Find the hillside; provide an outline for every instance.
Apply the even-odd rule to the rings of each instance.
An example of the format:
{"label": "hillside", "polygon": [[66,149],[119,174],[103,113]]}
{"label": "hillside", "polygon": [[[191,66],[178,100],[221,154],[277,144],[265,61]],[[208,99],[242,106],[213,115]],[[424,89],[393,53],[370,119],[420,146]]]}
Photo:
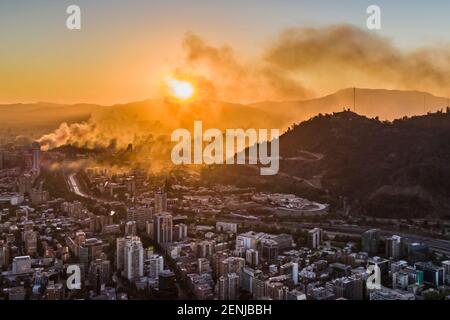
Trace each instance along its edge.
{"label": "hillside", "polygon": [[372,89],[352,88],[348,88],[326,96],[314,99],[301,101],[279,102],[263,102],[250,105],[264,111],[273,110],[287,114],[297,121],[304,121],[320,113],[324,114],[341,111],[347,108],[353,109],[355,103],[357,113],[371,118],[378,117],[382,120],[392,120],[406,116],[422,115],[428,112],[434,112],[448,106],[448,102],[447,98],[434,96],[428,93],[413,91],[390,90],[380,89]]}
{"label": "hillside", "polygon": [[103,107],[96,105],[86,104],[64,105],[40,102],[32,104],[4,104],[0,105],[0,128],[3,130],[9,130],[14,133],[32,136],[36,138],[45,133],[55,130],[63,122],[72,123],[86,121],[95,112],[99,111]]}
{"label": "hillside", "polygon": [[[353,108],[353,89],[345,89],[323,97],[309,100],[288,102],[264,102],[245,105],[241,104],[216,101],[198,101],[188,104],[177,104],[162,100],[148,100],[110,106],[102,106],[91,104],[61,105],[48,103],[24,104],[0,105],[0,129],[9,130],[17,134],[31,135],[35,138],[41,135],[49,133],[59,127],[61,123],[78,123],[86,121],[95,115],[93,122],[103,121],[116,127],[123,124],[134,126],[136,122],[147,124],[146,130],[161,130],[165,133],[177,127],[189,128],[194,120],[203,120],[205,127],[224,128],[278,128],[284,131],[293,123],[303,121],[321,113],[329,113],[341,111],[345,108]],[[447,99],[433,96],[427,93],[412,91],[407,91],[372,89],[356,89],[356,111],[360,114],[370,117],[378,117],[382,120],[391,120],[405,116],[422,115],[425,111],[435,111],[447,106]]]}
{"label": "hillside", "polygon": [[272,188],[277,185],[276,191],[293,192],[337,203],[345,196],[355,211],[379,217],[423,217],[429,215],[447,215],[450,208],[450,114],[440,112],[427,115],[386,122],[368,118],[349,111],[318,116],[294,126],[280,138],[280,172],[278,176],[268,177],[257,176],[258,172],[245,167],[234,166],[218,167],[204,172],[206,178],[235,180],[244,183],[254,183],[263,188]]}

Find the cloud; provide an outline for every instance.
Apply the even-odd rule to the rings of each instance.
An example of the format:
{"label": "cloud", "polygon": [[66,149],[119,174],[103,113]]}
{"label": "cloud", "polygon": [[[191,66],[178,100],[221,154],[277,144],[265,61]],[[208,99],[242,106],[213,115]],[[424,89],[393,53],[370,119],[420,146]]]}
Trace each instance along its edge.
{"label": "cloud", "polygon": [[449,94],[450,76],[450,47],[446,45],[427,46],[408,51],[396,47],[390,40],[373,32],[350,25],[342,24],[324,27],[310,28],[291,28],[283,31],[275,38],[270,40],[268,47],[263,50],[260,55],[251,61],[247,61],[237,56],[235,50],[229,46],[213,46],[197,35],[189,33],[184,37],[185,60],[183,65],[176,67],[188,74],[202,74],[203,81],[213,88],[218,98],[230,101],[285,100],[312,98],[331,93],[346,87],[380,88],[427,91],[434,94],[445,96]]}
{"label": "cloud", "polygon": [[[183,47],[185,51],[185,59],[184,63],[175,69],[180,73],[194,75],[201,78],[203,82],[209,86],[215,94],[214,98],[228,101],[239,102],[252,102],[260,100],[281,99],[304,98],[312,93],[299,82],[291,80],[285,73],[285,70],[274,65],[268,64],[261,59],[254,61],[246,61],[237,57],[233,48],[226,45],[218,47],[212,46],[204,39],[192,33],[187,33],[183,41]],[[211,98],[209,95],[204,98]]]}
{"label": "cloud", "polygon": [[280,36],[264,54],[265,61],[271,65],[296,73],[301,73],[306,81],[315,86],[325,87],[329,90],[337,90],[347,86],[389,88],[427,91],[440,95],[447,95],[450,82],[450,51],[447,45],[423,47],[408,52],[395,47],[391,41],[376,34],[350,25],[336,25],[323,28],[293,28],[282,32]]}

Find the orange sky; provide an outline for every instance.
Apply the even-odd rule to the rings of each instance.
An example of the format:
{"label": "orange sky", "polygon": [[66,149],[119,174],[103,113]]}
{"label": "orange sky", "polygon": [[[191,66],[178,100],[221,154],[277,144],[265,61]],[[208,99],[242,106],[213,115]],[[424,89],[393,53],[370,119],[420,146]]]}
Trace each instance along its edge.
{"label": "orange sky", "polygon": [[[450,5],[425,6],[419,1],[413,0],[407,8],[391,1],[380,0],[384,17],[382,31],[375,33],[352,32],[362,47],[355,48],[377,53],[379,43],[386,49],[383,54],[349,65],[344,59],[348,53],[339,48],[336,32],[327,26],[350,24],[365,32],[365,11],[371,0],[347,1],[345,7],[330,1],[287,0],[282,2],[271,0],[183,1],[177,0],[131,1],[78,1],[82,11],[82,31],[70,31],[65,28],[66,8],[73,1],[23,0],[3,3],[0,14],[0,103],[8,103],[46,101],[58,103],[87,103],[112,104],[161,97],[160,83],[167,75],[176,72],[193,76],[207,94],[203,97],[239,102],[246,102],[270,99],[284,100],[319,96],[349,86],[375,87],[424,90],[441,95],[449,95],[441,89],[447,86],[448,65],[442,65],[449,55],[447,19],[442,19]],[[279,43],[281,31],[291,27],[315,27],[321,42],[310,44],[313,39],[307,39],[299,46],[316,45],[324,52],[331,51],[331,56],[316,54],[321,60],[308,65],[298,61],[289,61],[290,57],[280,57],[279,50],[296,50]],[[187,31],[199,36],[205,41],[202,55],[192,57],[186,62],[188,51],[183,45]],[[411,66],[420,66],[409,84],[404,77],[412,70]],[[424,52],[415,52],[415,48],[438,44]],[[302,42],[305,29],[294,31]],[[386,46],[378,37],[392,41]],[[274,45],[280,49],[270,51]],[[370,47],[373,39],[376,46]],[[302,56],[307,63],[309,57]],[[346,46],[354,43],[344,42]]]}

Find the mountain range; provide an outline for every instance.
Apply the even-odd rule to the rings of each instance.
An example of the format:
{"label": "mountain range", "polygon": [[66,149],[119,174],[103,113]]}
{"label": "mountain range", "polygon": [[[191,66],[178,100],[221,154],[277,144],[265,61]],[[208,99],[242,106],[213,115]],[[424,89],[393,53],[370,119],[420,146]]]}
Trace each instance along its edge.
{"label": "mountain range", "polygon": [[113,121],[118,118],[124,121],[138,121],[150,123],[158,123],[170,130],[176,127],[192,125],[192,120],[203,120],[206,126],[223,129],[228,128],[279,128],[284,131],[294,123],[306,120],[316,115],[340,111],[350,108],[359,114],[371,117],[377,117],[381,120],[391,120],[405,116],[414,116],[441,109],[448,105],[447,98],[434,96],[423,92],[375,89],[348,88],[323,97],[307,100],[282,102],[270,101],[248,104],[231,103],[216,101],[196,101],[187,105],[181,105],[165,100],[148,100],[110,106],[102,106],[94,104],[77,104],[73,105],[46,103],[22,104],[6,104],[0,105],[0,128],[29,136],[35,139],[58,128],[63,121],[69,124],[88,121],[94,115],[100,115],[96,118],[107,121]]}

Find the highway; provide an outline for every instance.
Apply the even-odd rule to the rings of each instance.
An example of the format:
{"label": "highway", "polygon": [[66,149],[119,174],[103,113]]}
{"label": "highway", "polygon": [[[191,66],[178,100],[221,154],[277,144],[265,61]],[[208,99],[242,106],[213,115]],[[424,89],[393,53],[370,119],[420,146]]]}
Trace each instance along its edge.
{"label": "highway", "polygon": [[[402,232],[391,231],[380,229],[380,234],[381,238],[386,238],[391,236],[395,234],[403,238],[406,243],[422,242],[428,246],[433,250],[450,256],[450,240],[438,239],[432,238],[420,235],[410,234]],[[362,236],[360,235],[371,227],[347,226],[335,226],[331,227],[327,225],[322,225],[318,224],[313,226],[321,228],[331,235],[336,235],[336,234],[352,236]],[[312,228],[312,226],[299,223],[291,222],[282,223],[283,227],[294,227],[299,229],[308,230]]]}
{"label": "highway", "polygon": [[79,187],[75,178],[76,173],[72,173],[68,176],[68,180],[69,186],[72,192],[81,197],[87,198],[91,198],[91,197],[81,191]]}
{"label": "highway", "polygon": [[90,195],[83,192],[78,184],[78,182],[75,177],[77,173],[72,173],[67,176],[67,182],[69,185],[70,191],[81,197],[92,200],[96,201],[103,204],[110,204],[115,202],[95,197]]}

